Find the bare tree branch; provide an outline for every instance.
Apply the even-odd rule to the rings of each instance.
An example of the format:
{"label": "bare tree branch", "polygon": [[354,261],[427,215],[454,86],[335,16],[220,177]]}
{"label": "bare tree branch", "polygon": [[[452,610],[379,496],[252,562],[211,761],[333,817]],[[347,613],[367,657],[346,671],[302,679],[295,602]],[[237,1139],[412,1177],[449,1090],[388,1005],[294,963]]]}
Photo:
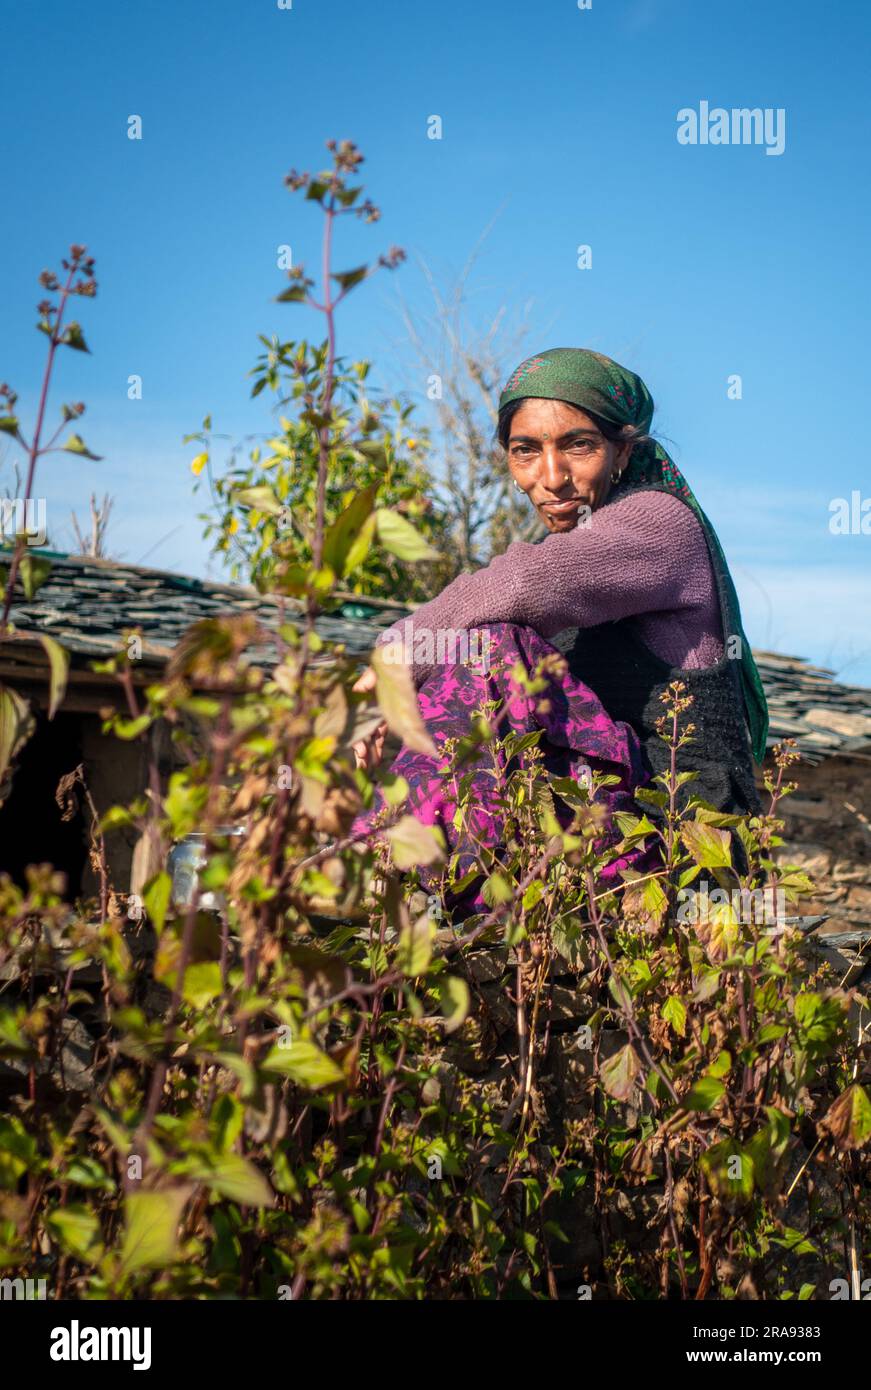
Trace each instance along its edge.
{"label": "bare tree branch", "polygon": [[90,518],[91,522],[90,535],[86,538],[80,527],[77,515],[72,511],[71,517],[77,548],[74,553],[91,558],[107,558],[105,540],[114,501],[109,494],[105,494],[99,506],[93,492],[90,499]]}
{"label": "bare tree branch", "polygon": [[435,471],[440,499],[450,518],[453,573],[473,570],[515,539],[530,539],[540,533],[541,523],[526,501],[515,492],[503,451],[495,439],[500,387],[521,351],[522,340],[527,336],[529,305],[524,305],[519,321],[511,327],[506,304],[501,306],[491,320],[482,326],[471,321],[468,311],[469,281],[489,226],[473,249],[455,283],[443,289],[425,260],[418,261],[435,306],[432,315],[416,314],[400,296],[400,310],[407,337],[425,381],[425,391],[437,421],[436,436],[441,438],[441,460]]}

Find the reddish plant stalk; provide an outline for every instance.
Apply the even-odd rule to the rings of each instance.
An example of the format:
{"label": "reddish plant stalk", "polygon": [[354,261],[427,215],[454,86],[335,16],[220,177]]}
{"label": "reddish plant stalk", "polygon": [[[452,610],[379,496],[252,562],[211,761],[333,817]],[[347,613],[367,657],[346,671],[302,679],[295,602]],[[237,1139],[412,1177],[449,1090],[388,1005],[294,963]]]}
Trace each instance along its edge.
{"label": "reddish plant stalk", "polygon": [[[25,499],[30,498],[34,483],[36,463],[40,453],[40,444],[50,383],[56,350],[60,340],[60,329],[73,278],[78,268],[74,258],[69,269],[66,282],[60,292],[57,317],[50,338],[37,412],[35,427],[29,451],[28,469],[24,491]],[[11,561],[2,614],[0,618],[0,636],[6,635],[14,588],[23,552],[26,545],[26,536],[18,536]]]}

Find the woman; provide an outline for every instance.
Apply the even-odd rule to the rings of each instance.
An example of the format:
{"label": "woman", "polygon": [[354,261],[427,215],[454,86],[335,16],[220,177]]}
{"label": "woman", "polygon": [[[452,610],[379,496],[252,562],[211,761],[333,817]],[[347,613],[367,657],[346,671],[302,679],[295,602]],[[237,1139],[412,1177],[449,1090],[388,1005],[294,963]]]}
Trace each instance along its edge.
{"label": "woman", "polygon": [[[576,776],[587,765],[618,772],[620,786],[597,796],[612,810],[631,801],[632,788],[668,766],[669,751],[655,730],[664,708],[659,697],[672,680],[681,679],[693,697],[694,738],[679,753],[679,768],[699,774],[683,793],[700,796],[720,811],[741,814],[759,809],[752,764],[764,756],[768,721],[764,691],[741,622],[737,596],[717,536],[669,454],[648,434],[654,403],[642,379],[601,354],[581,349],[551,349],[521,363],[501,394],[497,432],[516,488],[525,493],[551,533],[538,543],[516,542],[482,570],[460,577],[378,640],[410,654],[422,712],[436,745],[468,729],[468,710],[485,698],[502,700],[507,725],[519,729],[545,728],[543,745],[555,768]],[[453,848],[452,810],[433,759],[404,749],[393,767],[409,781],[417,814],[442,826]],[[489,675],[468,666],[437,667],[423,635],[483,628],[489,636]],[[518,658],[529,670],[556,650],[565,653],[569,670],[552,678],[546,715],[529,706],[506,674]],[[489,843],[498,843],[499,827],[488,814],[486,781],[480,781],[481,813]]]}

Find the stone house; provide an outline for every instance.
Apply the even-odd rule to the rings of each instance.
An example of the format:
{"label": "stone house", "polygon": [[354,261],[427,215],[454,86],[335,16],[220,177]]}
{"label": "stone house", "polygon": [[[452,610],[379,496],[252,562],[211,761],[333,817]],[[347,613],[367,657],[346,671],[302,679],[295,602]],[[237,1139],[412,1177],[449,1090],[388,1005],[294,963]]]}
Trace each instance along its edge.
{"label": "stone house", "polygon": [[773,737],[793,737],[803,757],[792,778],[798,782],[797,792],[783,802],[787,844],[782,856],[803,867],[819,887],[817,898],[804,909],[829,914],[823,933],[851,932],[871,926],[871,690],[837,684],[828,672],[791,657],[756,652],[769,701]]}
{"label": "stone house", "polygon": [[[114,678],[93,671],[91,663],[119,650],[128,631],[141,633],[141,652],[134,666],[134,682],[141,687],[158,677],[179,637],[193,621],[226,613],[252,612],[270,630],[300,610],[294,600],[277,601],[245,586],[216,583],[120,562],[39,552],[52,562],[48,579],[30,601],[19,595],[11,610],[16,634],[0,642],[0,680],[27,698],[36,716],[37,730],[21,752],[10,795],[0,809],[1,867],[17,876],[33,858],[54,863],[67,873],[70,896],[95,892],[83,820],[64,821],[52,812],[58,779],[81,762],[98,811],[140,793],[145,784],[145,751],[139,743],[120,743],[101,734],[101,711],[122,699]],[[761,651],[755,653],[771,706],[770,744],[785,736],[794,738],[804,760],[794,772],[800,791],[783,803],[788,828],[786,858],[803,866],[820,885],[816,902],[805,910],[830,914],[823,932],[855,932],[871,923],[871,690],[840,685],[828,672],[796,658]],[[408,611],[389,601],[346,594],[335,611],[316,620],[318,633],[363,659],[380,631]],[[54,636],[72,655],[64,703],[52,721],[47,720],[48,665],[40,634]],[[129,890],[134,844],[122,835],[112,836],[109,865],[118,891]],[[153,748],[162,771],[169,771],[169,747]]]}
{"label": "stone house", "polygon": [[[273,630],[301,609],[298,603],[265,597],[252,588],[208,582],[168,572],[110,561],[39,551],[52,564],[47,580],[31,600],[18,593],[10,614],[16,633],[0,643],[0,681],[28,699],[37,727],[17,758],[10,794],[0,807],[0,867],[19,879],[26,863],[50,862],[67,874],[69,900],[97,894],[96,878],[88,858],[88,835],[83,812],[66,821],[55,810],[55,793],[60,778],[82,763],[90,795],[101,814],[114,804],[129,801],[147,787],[147,763],[153,758],[162,777],[172,769],[172,749],[159,724],[150,732],[151,747],[102,735],[103,710],[124,705],[123,694],[114,676],[93,671],[92,665],[124,649],[125,635],[133,630],[141,636],[132,669],[133,686],[143,688],[159,678],[177,640],[193,622],[226,614],[255,613],[265,628]],[[336,613],[317,619],[316,628],[325,640],[343,643],[363,660],[380,625],[389,625],[406,610],[377,599],[360,600],[349,594]],[[66,696],[52,720],[48,719],[49,671],[46,653],[39,639],[43,633],[54,638],[71,654]],[[121,831],[106,838],[111,881],[118,892],[137,891],[131,883],[135,845],[131,834]],[[269,652],[251,654],[268,662]]]}

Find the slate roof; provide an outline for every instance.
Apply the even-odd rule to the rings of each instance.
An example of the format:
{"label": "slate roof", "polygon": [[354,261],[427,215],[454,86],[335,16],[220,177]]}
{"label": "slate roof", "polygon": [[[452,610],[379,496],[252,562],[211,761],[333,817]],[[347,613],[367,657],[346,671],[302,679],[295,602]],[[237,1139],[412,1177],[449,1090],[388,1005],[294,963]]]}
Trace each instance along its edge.
{"label": "slate roof", "polygon": [[[118,650],[124,630],[139,629],[143,640],[143,660],[159,665],[166,660],[183,632],[195,621],[228,613],[253,613],[266,628],[276,631],[282,620],[291,621],[303,614],[302,604],[290,598],[282,602],[249,586],[214,582],[116,561],[87,558],[40,550],[36,553],[51,560],[52,567],[47,580],[30,601],[25,598],[18,586],[9,617],[21,634],[42,632],[54,637],[71,652],[86,657],[103,658]],[[336,612],[318,617],[314,626],[325,640],[344,643],[353,654],[366,655],[381,627],[388,626],[409,611],[404,606],[373,598],[362,599],[344,594]]]}
{"label": "slate roof", "polygon": [[[247,586],[218,583],[125,563],[40,551],[53,565],[47,581],[31,601],[18,593],[10,615],[21,637],[45,633],[58,639],[74,656],[74,665],[87,666],[88,658],[103,658],[118,649],[125,629],[141,630],[144,664],[161,666],[188,625],[200,619],[228,613],[252,612],[270,631],[302,614],[301,604],[289,598],[282,603]],[[754,651],[769,701],[771,721],[770,743],[789,735],[811,763],[833,755],[871,757],[871,689],[839,685],[831,672],[798,658],[764,651]],[[410,611],[390,601],[342,594],[334,612],[317,617],[315,628],[325,640],[344,643],[348,651],[363,658],[370,649],[379,631]],[[13,654],[18,643],[2,642],[0,648],[3,658]]]}
{"label": "slate roof", "polygon": [[815,763],[835,754],[871,758],[871,689],[838,683],[829,669],[814,666],[800,658],[754,649],[754,655],[765,688],[770,714],[769,746],[783,737],[793,737],[806,762]]}

